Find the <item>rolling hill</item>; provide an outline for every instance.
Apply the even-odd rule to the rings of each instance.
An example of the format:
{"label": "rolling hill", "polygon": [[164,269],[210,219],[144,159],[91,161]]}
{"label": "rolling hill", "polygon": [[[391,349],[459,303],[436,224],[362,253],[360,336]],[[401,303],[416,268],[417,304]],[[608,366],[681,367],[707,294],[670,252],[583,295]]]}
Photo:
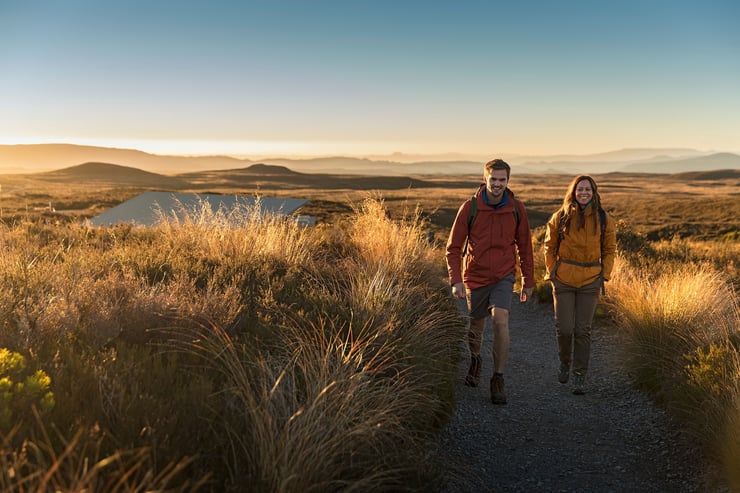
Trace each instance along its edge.
{"label": "rolling hill", "polygon": [[625,166],[624,171],[656,173],[674,173],[703,171],[740,169],[740,156],[732,153],[716,153],[711,155],[694,157],[682,159],[670,159],[646,162],[638,162]]}
{"label": "rolling hill", "polygon": [[280,189],[335,189],[372,190],[376,189],[395,190],[407,188],[424,188],[441,186],[439,182],[432,183],[420,179],[404,176],[348,175],[338,175],[322,173],[299,173],[280,165],[255,164],[245,168],[194,172],[171,176],[154,173],[136,168],[107,163],[91,162],[52,171],[26,175],[42,181],[96,186],[139,187],[163,190],[186,189],[209,189],[215,187],[256,188],[263,186]]}
{"label": "rolling hill", "polygon": [[114,184],[118,186],[136,186],[166,188],[180,188],[188,184],[183,180],[177,177],[167,176],[142,170],[137,168],[106,163],[94,162],[89,162],[53,171],[39,173],[35,176],[41,180],[65,183],[77,183]]}

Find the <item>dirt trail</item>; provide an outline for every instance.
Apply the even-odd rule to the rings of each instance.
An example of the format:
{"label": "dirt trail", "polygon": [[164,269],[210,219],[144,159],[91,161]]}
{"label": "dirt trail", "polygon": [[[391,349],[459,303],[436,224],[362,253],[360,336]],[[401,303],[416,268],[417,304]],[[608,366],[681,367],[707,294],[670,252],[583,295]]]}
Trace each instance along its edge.
{"label": "dirt trail", "polygon": [[597,325],[592,334],[592,355],[585,396],[572,395],[572,381],[564,385],[557,382],[558,363],[551,304],[522,304],[515,298],[510,319],[511,348],[505,377],[508,397],[508,405],[495,406],[491,403],[488,385],[492,371],[491,351],[492,335],[489,323],[484,336],[484,362],[481,385],[474,389],[462,384],[467,368],[467,360],[459,368],[456,412],[440,439],[441,453],[450,470],[449,482],[441,488],[441,492],[693,492],[717,491],[705,485],[703,460],[700,450],[669,415],[655,406],[649,398],[631,387],[627,371],[618,361],[618,336]]}

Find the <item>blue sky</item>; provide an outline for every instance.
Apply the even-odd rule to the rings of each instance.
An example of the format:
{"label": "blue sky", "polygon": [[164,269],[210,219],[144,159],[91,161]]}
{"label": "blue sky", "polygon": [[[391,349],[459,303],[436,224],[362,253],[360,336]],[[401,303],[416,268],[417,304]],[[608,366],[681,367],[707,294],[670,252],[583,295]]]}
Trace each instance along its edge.
{"label": "blue sky", "polygon": [[157,153],[260,155],[363,155],[399,152],[425,154],[459,153],[468,155],[590,153],[633,147],[675,147],[740,152],[740,3],[734,0],[670,1],[399,1],[204,1],[0,0],[0,143],[63,142],[137,148]]}

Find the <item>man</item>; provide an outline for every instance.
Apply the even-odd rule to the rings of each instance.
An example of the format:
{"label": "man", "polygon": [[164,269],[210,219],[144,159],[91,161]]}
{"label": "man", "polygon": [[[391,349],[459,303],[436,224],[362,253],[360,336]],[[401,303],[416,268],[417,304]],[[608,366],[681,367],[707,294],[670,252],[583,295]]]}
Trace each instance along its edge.
{"label": "man", "polygon": [[[531,298],[534,281],[533,256],[529,223],[524,206],[508,188],[511,167],[502,159],[494,159],[484,165],[484,182],[474,196],[461,205],[449,236],[446,249],[446,259],[453,296],[467,299],[470,321],[468,339],[471,361],[465,384],[474,387],[478,385],[482,368],[481,349],[483,332],[488,315],[492,316],[493,334],[493,358],[494,372],[490,383],[492,403],[497,404],[506,404],[503,374],[509,351],[509,314],[515,277],[517,253],[522,277],[521,303]],[[471,203],[474,199],[473,212],[471,216]]]}

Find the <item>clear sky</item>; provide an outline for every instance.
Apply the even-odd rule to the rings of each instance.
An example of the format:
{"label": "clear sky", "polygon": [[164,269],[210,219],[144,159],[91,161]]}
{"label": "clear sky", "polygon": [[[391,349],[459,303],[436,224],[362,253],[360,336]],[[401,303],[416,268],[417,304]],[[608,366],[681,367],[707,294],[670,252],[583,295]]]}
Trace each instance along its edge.
{"label": "clear sky", "polygon": [[0,143],[62,142],[136,148],[155,153],[257,155],[354,155],[402,153],[522,154],[591,153],[634,147],[677,147],[740,153],[740,0],[597,0],[489,1],[217,0],[0,0]]}

